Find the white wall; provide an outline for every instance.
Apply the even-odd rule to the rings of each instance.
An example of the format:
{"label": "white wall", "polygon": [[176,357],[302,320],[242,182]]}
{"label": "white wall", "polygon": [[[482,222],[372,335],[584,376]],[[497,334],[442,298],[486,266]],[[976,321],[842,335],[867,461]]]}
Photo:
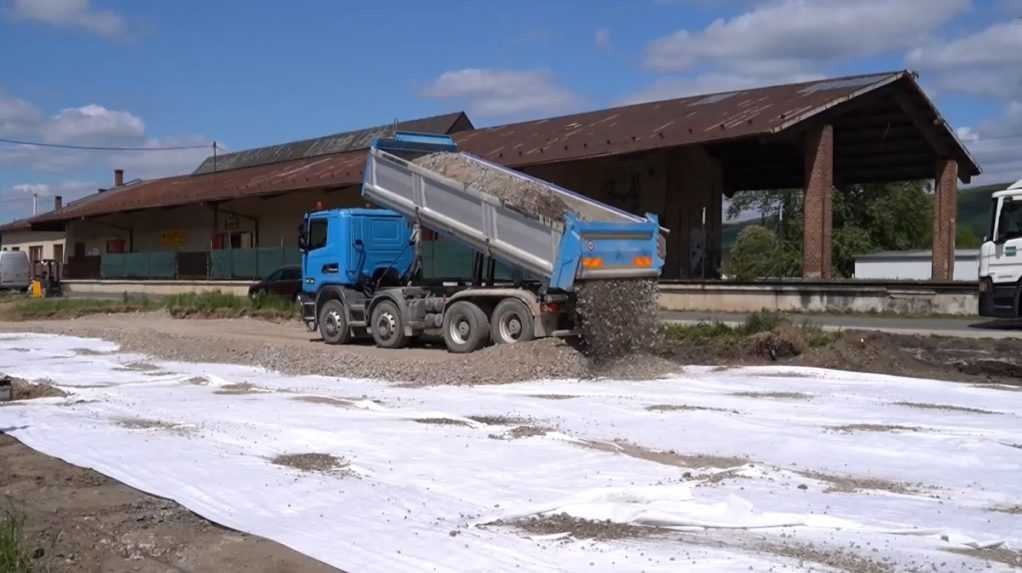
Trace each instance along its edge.
{"label": "white wall", "polygon": [[[854,278],[859,279],[894,280],[930,280],[932,267],[931,259],[914,257],[902,259],[856,259]],[[978,256],[956,256],[955,262],[954,281],[978,281]]]}
{"label": "white wall", "polygon": [[[42,259],[54,259],[54,246],[65,244],[65,237],[63,232],[21,231],[10,231],[3,233],[0,239],[0,247],[4,250],[13,250],[16,248],[21,251],[28,253],[31,246],[42,246]],[[65,256],[67,256],[65,247]]]}

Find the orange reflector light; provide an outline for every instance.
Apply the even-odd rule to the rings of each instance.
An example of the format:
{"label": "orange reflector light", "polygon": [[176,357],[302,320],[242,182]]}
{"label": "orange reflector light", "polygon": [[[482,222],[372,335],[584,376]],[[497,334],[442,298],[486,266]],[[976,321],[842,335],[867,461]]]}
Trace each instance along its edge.
{"label": "orange reflector light", "polygon": [[647,268],[652,267],[653,263],[652,258],[647,256],[638,256],[633,259],[633,265],[639,267]]}
{"label": "orange reflector light", "polygon": [[598,257],[582,257],[582,266],[587,269],[597,269],[603,267],[603,259]]}

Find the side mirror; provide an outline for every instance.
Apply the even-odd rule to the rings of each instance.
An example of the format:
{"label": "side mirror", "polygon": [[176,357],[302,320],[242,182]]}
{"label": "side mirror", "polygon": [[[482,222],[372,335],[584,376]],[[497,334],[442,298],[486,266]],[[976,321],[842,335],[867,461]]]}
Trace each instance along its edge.
{"label": "side mirror", "polygon": [[298,243],[299,249],[303,251],[307,250],[308,244],[307,237],[305,233],[305,224],[298,225]]}

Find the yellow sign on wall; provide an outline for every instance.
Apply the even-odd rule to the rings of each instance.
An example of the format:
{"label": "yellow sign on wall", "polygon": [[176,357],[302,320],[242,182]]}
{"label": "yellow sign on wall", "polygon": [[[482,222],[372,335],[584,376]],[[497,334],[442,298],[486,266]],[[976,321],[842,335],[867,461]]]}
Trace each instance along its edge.
{"label": "yellow sign on wall", "polygon": [[184,247],[186,239],[184,231],[178,230],[169,230],[161,233],[160,241],[161,247],[171,249],[179,249]]}

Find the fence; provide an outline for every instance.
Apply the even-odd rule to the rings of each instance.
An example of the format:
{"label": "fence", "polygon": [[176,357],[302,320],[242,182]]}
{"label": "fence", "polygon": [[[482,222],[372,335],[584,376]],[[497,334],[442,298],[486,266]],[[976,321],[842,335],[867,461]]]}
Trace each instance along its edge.
{"label": "fence", "polygon": [[299,265],[301,261],[299,250],[293,249],[270,248],[256,248],[252,249],[234,249],[214,251],[210,252],[210,269],[209,276],[213,279],[255,279],[264,277],[274,270],[283,266]]}
{"label": "fence", "polygon": [[65,278],[95,278],[110,279],[160,279],[169,280],[180,279],[201,280],[212,279],[216,280],[257,279],[264,277],[280,266],[300,265],[300,252],[296,249],[274,248],[253,248],[190,252],[159,251],[155,252],[108,254],[98,257],[98,274],[91,267],[80,269],[69,263],[65,273]]}

